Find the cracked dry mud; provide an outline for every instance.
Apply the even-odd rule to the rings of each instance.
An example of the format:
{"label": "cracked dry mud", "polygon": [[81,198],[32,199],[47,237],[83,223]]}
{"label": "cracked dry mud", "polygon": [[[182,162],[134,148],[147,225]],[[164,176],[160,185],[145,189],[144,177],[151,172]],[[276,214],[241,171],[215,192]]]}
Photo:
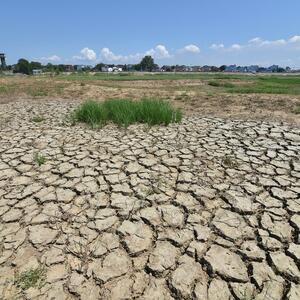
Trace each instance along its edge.
{"label": "cracked dry mud", "polygon": [[[111,126],[95,131],[81,125],[66,126],[65,117],[75,105],[71,103],[50,101],[44,103],[18,103],[1,105],[0,124],[0,299],[208,299],[212,300],[243,299],[300,299],[300,161],[300,129],[287,124],[250,121],[237,121],[193,116],[185,118],[182,123],[165,127],[146,128],[142,125],[131,126],[126,130]],[[19,273],[44,267],[45,277],[42,285],[22,289],[16,279]],[[47,161],[39,167],[35,160],[36,153],[45,157]],[[36,115],[44,115],[45,122],[34,123],[31,118]]]}

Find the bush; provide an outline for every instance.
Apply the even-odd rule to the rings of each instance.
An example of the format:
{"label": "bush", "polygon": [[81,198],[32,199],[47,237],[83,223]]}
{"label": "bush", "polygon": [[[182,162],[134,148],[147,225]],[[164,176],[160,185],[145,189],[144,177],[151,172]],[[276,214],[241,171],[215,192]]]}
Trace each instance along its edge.
{"label": "bush", "polygon": [[102,102],[102,103],[90,100],[83,103],[74,111],[73,118],[76,121],[86,123],[93,127],[99,127],[104,126],[107,122],[111,121],[117,125],[126,127],[134,123],[147,123],[149,126],[162,124],[167,125],[173,122],[180,122],[182,118],[182,114],[180,110],[175,109],[167,102],[156,99],[143,99],[139,101],[133,101],[129,99],[112,99]]}
{"label": "bush", "polygon": [[209,80],[208,85],[215,87],[233,88],[235,87],[235,85],[229,82],[222,82],[214,81],[210,81]]}

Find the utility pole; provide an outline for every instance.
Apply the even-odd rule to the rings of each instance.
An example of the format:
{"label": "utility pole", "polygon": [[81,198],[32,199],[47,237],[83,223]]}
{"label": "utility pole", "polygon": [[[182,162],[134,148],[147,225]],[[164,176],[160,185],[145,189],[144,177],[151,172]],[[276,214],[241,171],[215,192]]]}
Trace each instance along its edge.
{"label": "utility pole", "polygon": [[5,70],[6,66],[5,55],[4,53],[0,53],[1,67],[2,70]]}

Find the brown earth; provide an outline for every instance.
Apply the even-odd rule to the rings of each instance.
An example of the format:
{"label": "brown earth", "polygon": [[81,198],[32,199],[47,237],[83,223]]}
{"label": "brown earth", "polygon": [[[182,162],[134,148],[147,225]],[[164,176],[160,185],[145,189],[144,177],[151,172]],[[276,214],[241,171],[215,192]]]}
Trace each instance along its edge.
{"label": "brown earth", "polygon": [[171,101],[176,107],[180,107],[187,115],[191,115],[195,114],[205,116],[213,116],[226,118],[274,121],[284,121],[299,124],[300,122],[299,114],[295,114],[295,109],[300,106],[300,96],[296,95],[254,94],[234,94],[225,92],[211,87],[203,80],[158,80],[136,81],[76,80],[77,81],[62,80],[55,77],[51,78],[47,77],[0,77],[0,103],[8,103],[17,101],[36,100],[40,101],[66,99],[78,101],[89,99],[103,100],[109,98],[119,98],[123,97],[137,99],[144,97],[157,97]]}

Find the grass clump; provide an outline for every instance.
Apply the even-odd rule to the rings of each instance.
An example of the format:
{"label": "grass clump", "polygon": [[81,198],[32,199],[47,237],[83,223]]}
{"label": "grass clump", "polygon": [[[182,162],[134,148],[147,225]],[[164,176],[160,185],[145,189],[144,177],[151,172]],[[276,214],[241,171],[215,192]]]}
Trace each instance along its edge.
{"label": "grass clump", "polygon": [[44,121],[45,119],[43,117],[39,116],[36,116],[32,118],[31,121],[35,123],[39,123]]}
{"label": "grass clump", "polygon": [[80,105],[75,111],[72,118],[76,121],[86,123],[93,127],[100,127],[105,125],[110,121],[120,126],[126,127],[134,123],[145,123],[150,126],[164,124],[162,125],[167,125],[173,122],[180,122],[182,118],[182,114],[180,110],[175,109],[167,102],[156,99],[143,99],[139,101],[135,101],[128,99],[111,99],[103,102],[87,101]]}
{"label": "grass clump", "polygon": [[232,168],[236,168],[238,165],[234,158],[231,157],[227,155],[225,156],[224,156],[222,160],[222,164],[226,167]]}
{"label": "grass clump", "polygon": [[212,81],[210,81],[209,80],[208,85],[215,87],[233,88],[236,86],[232,83],[228,82]]}
{"label": "grass clump", "polygon": [[37,153],[34,155],[34,160],[37,164],[39,166],[43,165],[46,161],[46,157],[41,154]]}
{"label": "grass clump", "polygon": [[17,284],[21,289],[26,290],[32,287],[36,287],[40,288],[44,285],[46,277],[46,272],[44,268],[40,267],[39,268],[33,269],[23,272],[17,276],[16,281]]}

